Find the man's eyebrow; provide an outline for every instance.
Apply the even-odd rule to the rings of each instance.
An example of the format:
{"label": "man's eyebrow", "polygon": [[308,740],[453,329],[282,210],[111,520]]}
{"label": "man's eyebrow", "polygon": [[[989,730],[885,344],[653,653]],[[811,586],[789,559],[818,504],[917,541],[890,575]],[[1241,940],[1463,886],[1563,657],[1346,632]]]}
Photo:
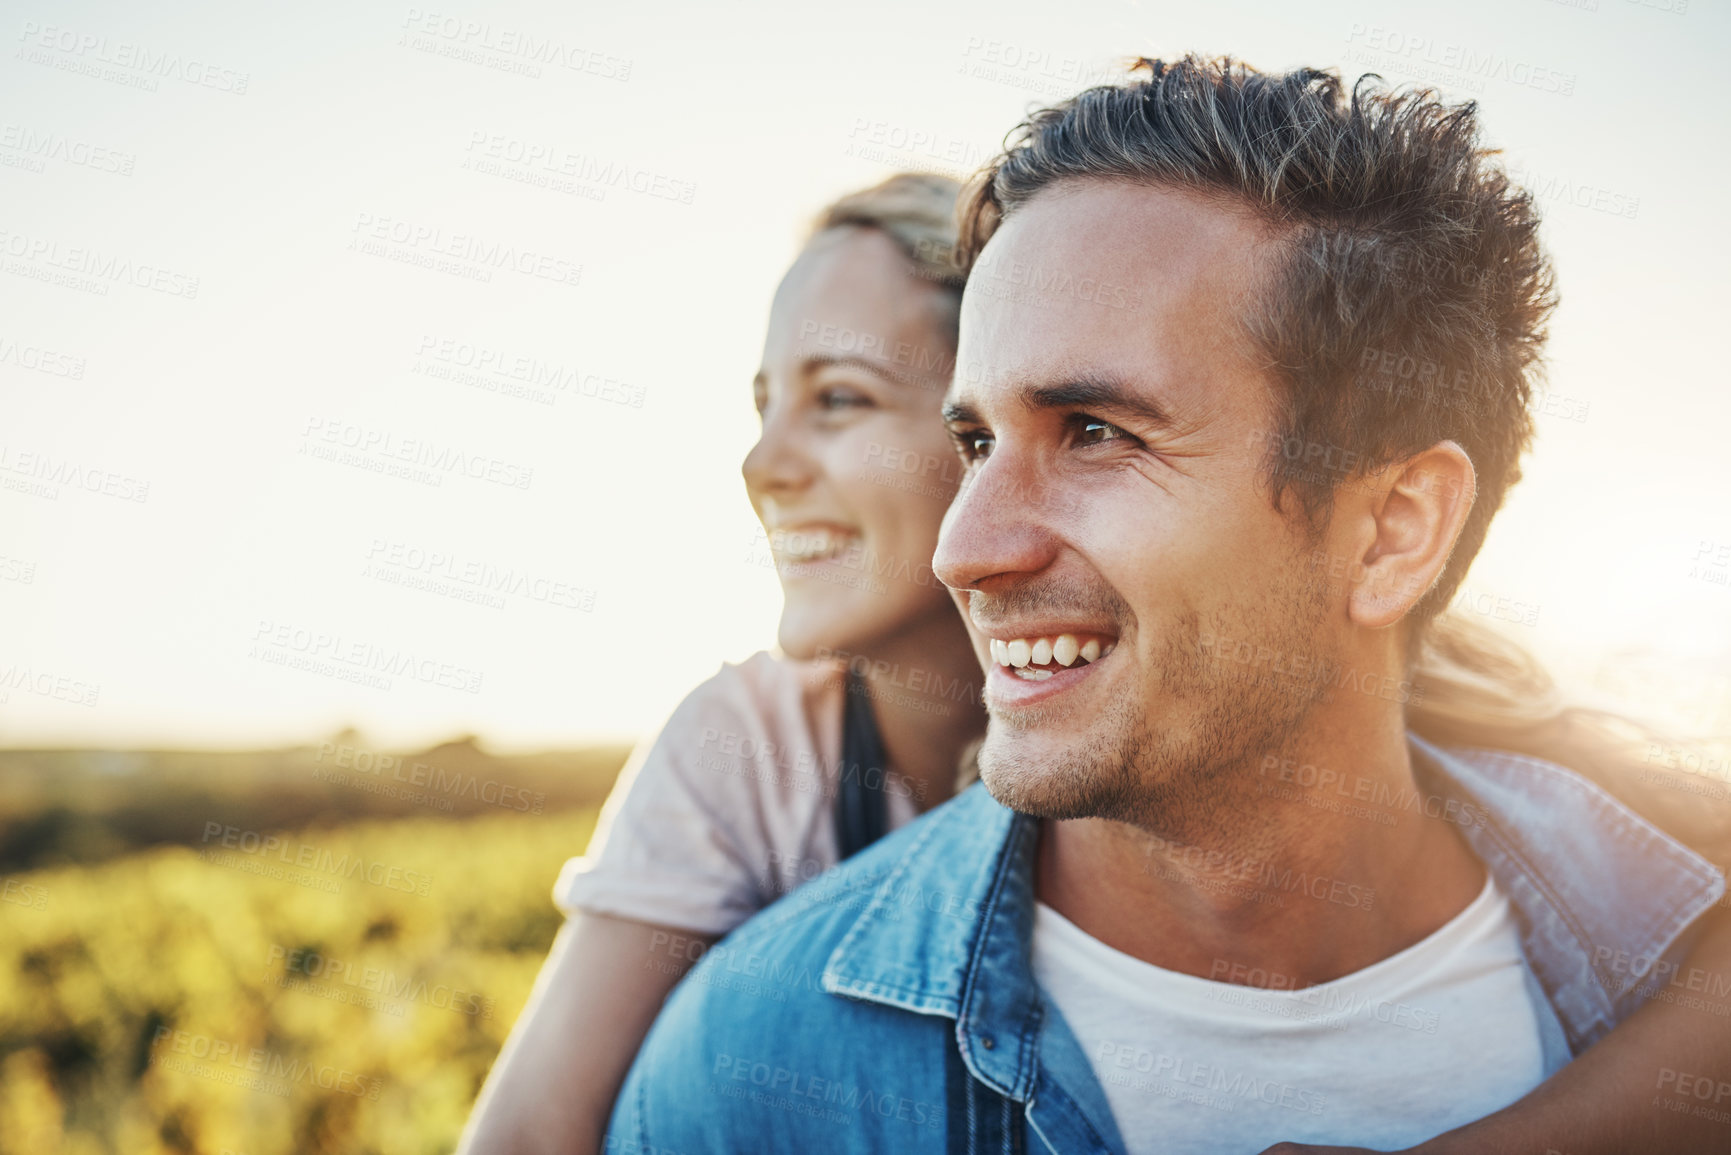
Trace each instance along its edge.
{"label": "man's eyebrow", "polygon": [[970,403],[958,401],[947,401],[943,404],[941,412],[943,421],[947,424],[981,424],[977,411]]}
{"label": "man's eyebrow", "polygon": [[[1084,373],[1055,384],[1032,387],[1021,391],[1018,399],[1027,410],[1034,412],[1058,408],[1091,410],[1137,418],[1146,424],[1164,428],[1179,428],[1182,424],[1167,409],[1116,378],[1095,373]],[[951,400],[942,406],[943,421],[952,424],[983,424],[977,408],[967,400]]]}
{"label": "man's eyebrow", "polygon": [[1033,387],[1022,392],[1020,399],[1025,408],[1031,411],[1066,408],[1102,411],[1134,417],[1148,424],[1164,428],[1177,428],[1180,424],[1169,411],[1157,402],[1134,390],[1118,378],[1090,373],[1073,377],[1058,384]]}

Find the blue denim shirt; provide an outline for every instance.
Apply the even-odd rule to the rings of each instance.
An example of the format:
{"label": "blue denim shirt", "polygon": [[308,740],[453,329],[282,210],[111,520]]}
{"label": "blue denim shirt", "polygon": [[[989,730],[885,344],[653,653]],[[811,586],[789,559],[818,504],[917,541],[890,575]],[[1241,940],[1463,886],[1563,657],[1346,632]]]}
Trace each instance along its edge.
{"label": "blue denim shirt", "polygon": [[[1089,1061],[1059,1015],[1048,1009],[1030,970],[1037,821],[1002,806],[979,784],[773,905],[714,946],[674,991],[642,1048],[617,1101],[604,1151],[624,1155],[688,1155],[716,1151],[867,1152],[1116,1152],[1123,1144]],[[1683,933],[1725,893],[1718,871],[1588,781],[1556,765],[1504,752],[1440,749],[1410,734],[1419,783],[1436,800],[1425,808],[1454,820],[1516,910],[1550,1073],[1593,1044],[1654,991],[1610,976],[1675,963],[1691,936]]]}

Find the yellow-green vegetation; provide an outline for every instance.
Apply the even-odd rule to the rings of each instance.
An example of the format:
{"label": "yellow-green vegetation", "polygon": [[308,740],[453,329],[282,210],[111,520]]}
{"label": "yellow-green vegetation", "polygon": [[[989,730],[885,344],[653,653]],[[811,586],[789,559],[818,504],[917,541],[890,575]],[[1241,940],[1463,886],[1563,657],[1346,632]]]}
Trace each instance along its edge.
{"label": "yellow-green vegetation", "polygon": [[191,847],[163,847],[89,866],[36,870],[0,881],[0,1152],[71,1153],[289,1155],[303,1153],[430,1153],[451,1151],[485,1074],[523,1004],[560,920],[549,893],[562,861],[586,847],[596,817],[593,808],[538,815],[512,813],[463,819],[417,818],[268,835],[226,829]]}

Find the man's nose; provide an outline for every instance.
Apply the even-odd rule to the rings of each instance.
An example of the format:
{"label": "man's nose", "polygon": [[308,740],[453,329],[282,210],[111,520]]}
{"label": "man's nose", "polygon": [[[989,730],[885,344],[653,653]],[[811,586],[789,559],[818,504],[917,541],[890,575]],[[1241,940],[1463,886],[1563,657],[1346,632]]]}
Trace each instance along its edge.
{"label": "man's nose", "polygon": [[1051,495],[1036,471],[1000,452],[981,464],[963,484],[942,523],[932,568],[938,578],[953,589],[973,589],[997,576],[1038,573],[1052,563],[1058,540],[1050,521]]}

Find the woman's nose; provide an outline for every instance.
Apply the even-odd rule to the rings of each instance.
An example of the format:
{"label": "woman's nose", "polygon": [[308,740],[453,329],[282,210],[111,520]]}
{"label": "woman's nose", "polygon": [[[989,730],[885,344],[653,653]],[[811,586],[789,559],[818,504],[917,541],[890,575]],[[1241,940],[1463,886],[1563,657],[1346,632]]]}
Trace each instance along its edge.
{"label": "woman's nose", "polygon": [[764,412],[760,438],[742,461],[741,473],[752,494],[777,495],[795,492],[810,485],[816,473],[809,451],[809,439],[785,404],[771,404]]}

